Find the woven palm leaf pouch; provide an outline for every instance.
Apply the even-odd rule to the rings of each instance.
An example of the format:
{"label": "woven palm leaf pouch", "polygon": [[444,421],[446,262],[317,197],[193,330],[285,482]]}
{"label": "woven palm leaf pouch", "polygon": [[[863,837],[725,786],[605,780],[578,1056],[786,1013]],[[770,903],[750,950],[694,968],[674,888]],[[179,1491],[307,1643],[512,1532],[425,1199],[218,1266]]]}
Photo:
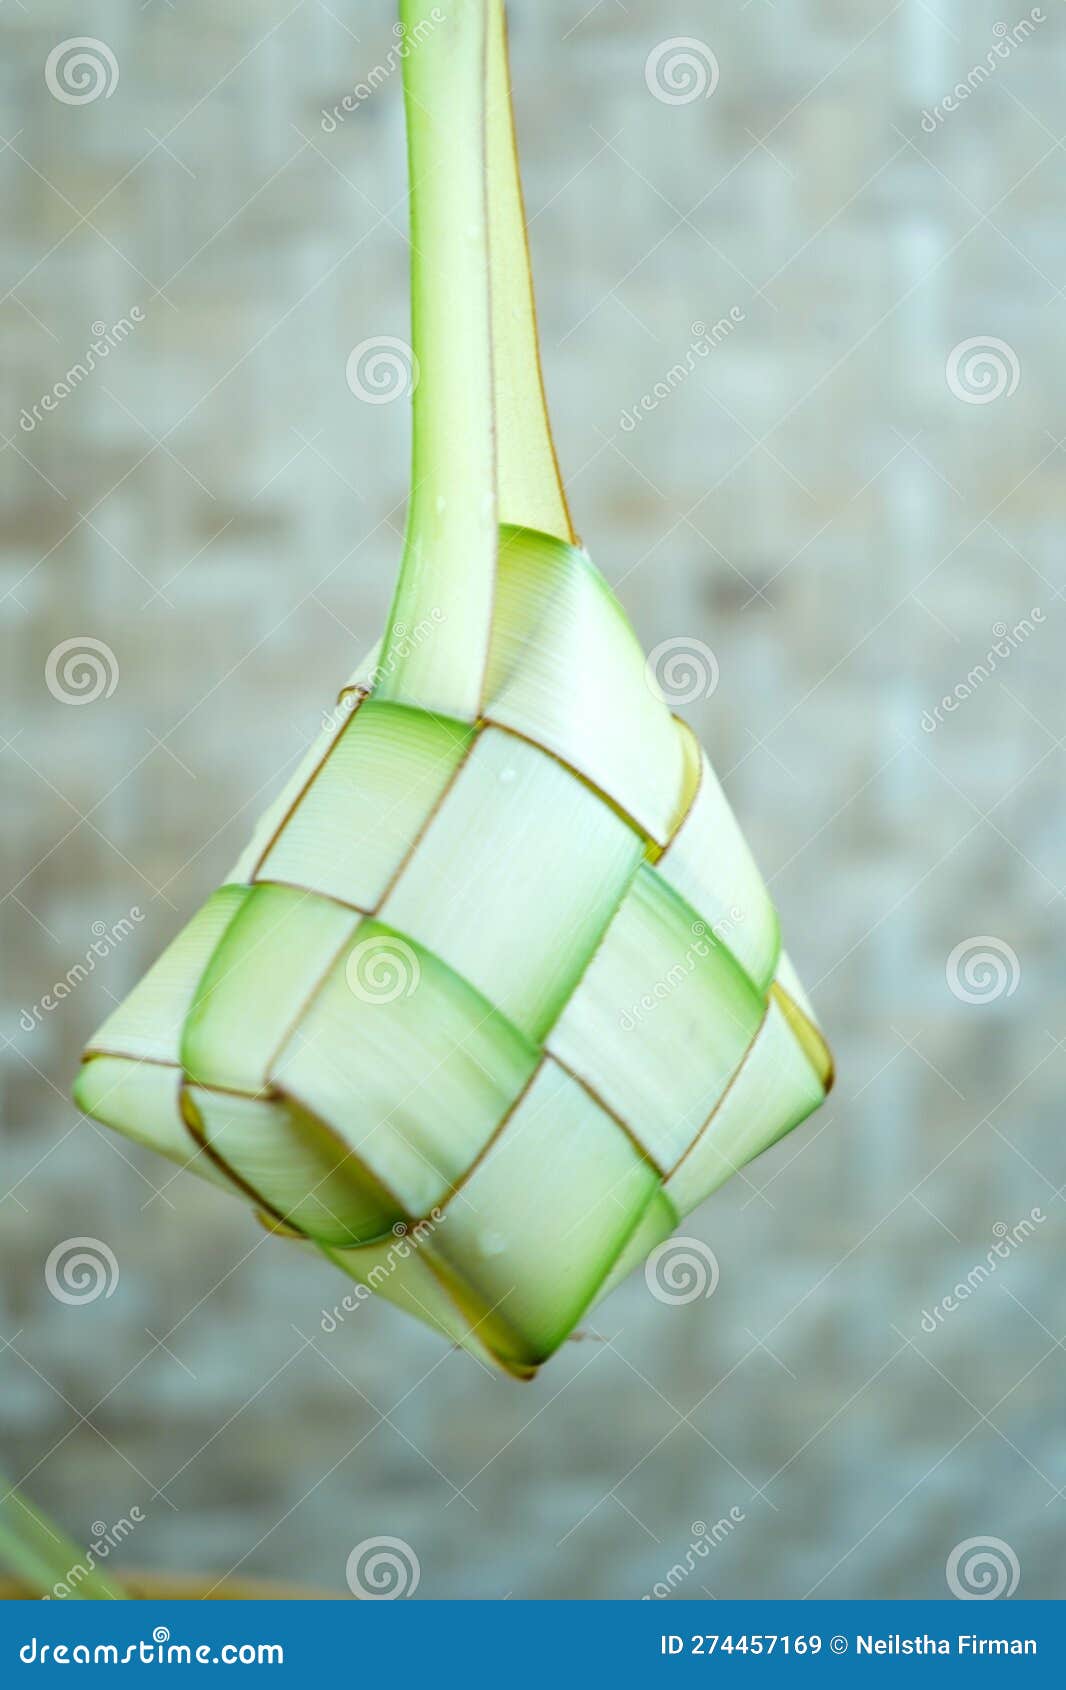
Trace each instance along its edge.
{"label": "woven palm leaf pouch", "polygon": [[530,1377],[601,1298],[726,1178],[811,1114],[831,1084],[831,1056],[780,941],[776,914],[710,764],[687,726],[667,709],[623,610],[573,533],[552,446],[541,381],[501,0],[404,0],[402,42],[411,193],[413,481],[400,576],[384,641],[344,688],[320,738],[265,816],[230,874],[88,1045],[74,1095],[85,1113],[251,1202],[269,1226],[324,1253],[348,1276],[518,1377]]}

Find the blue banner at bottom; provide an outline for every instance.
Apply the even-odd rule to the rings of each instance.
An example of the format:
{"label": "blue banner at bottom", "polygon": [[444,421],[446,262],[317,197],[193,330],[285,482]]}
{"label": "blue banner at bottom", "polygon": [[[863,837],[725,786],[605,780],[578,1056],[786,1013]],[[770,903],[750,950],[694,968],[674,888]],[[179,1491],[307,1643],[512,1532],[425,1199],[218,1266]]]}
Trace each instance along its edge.
{"label": "blue banner at bottom", "polygon": [[905,1673],[909,1682],[948,1683],[996,1676],[1010,1684],[1062,1680],[1066,1622],[1063,1603],[1018,1601],[840,1602],[415,1602],[147,1601],[131,1602],[0,1602],[0,1683],[28,1683],[60,1673],[68,1679],[147,1672],[214,1675],[262,1673],[275,1682],[306,1681],[311,1672],[332,1670],[361,1682],[424,1674],[437,1687],[507,1680],[574,1683],[579,1675],[602,1682],[692,1683],[694,1676],[724,1684],[885,1682]]}

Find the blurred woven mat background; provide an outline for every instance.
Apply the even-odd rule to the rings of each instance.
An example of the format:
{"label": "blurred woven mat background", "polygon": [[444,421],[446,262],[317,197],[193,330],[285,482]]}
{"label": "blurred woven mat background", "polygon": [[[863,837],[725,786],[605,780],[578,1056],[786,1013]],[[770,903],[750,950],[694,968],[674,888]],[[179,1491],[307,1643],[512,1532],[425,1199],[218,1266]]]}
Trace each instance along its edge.
{"label": "blurred woven mat background", "polygon": [[[1066,33],[1058,0],[1016,16],[989,0],[513,2],[513,56],[548,384],[577,523],[649,646],[676,637],[697,664],[685,710],[709,747],[775,893],[791,948],[838,1051],[839,1085],[827,1108],[685,1224],[721,1268],[714,1295],[663,1306],[638,1274],[529,1390],[490,1376],[382,1304],[321,1325],[346,1282],[289,1243],[265,1239],[241,1207],[79,1119],[66,1098],[82,1041],[218,880],[388,610],[407,483],[408,404],[368,402],[345,377],[353,348],[407,332],[402,113],[393,14],[384,3],[119,1],[90,17],[66,0],[3,7],[3,419],[4,1123],[0,1218],[3,1463],[87,1545],[132,1519],[126,1561],[344,1585],[349,1552],[367,1538],[400,1538],[420,1596],[942,1595],[973,1573],[968,1540],[993,1538],[994,1584],[1027,1596],[1064,1596],[1063,1079],[1062,443]],[[66,1303],[45,1282],[50,1252],[79,1237],[95,1240],[103,1291]],[[54,49],[97,28],[87,82]],[[96,642],[77,708],[63,646]],[[102,337],[95,369],[64,379]]]}

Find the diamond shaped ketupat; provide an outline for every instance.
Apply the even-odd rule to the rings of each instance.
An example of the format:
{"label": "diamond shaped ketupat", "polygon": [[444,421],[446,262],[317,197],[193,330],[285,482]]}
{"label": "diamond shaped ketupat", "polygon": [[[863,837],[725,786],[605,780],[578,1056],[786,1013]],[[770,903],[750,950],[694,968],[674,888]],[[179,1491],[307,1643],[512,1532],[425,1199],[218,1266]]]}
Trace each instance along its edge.
{"label": "diamond shaped ketupat", "polygon": [[460,0],[446,12],[407,0],[405,76],[411,177],[413,340],[421,376],[414,393],[414,475],[405,552],[388,633],[373,668],[350,680],[338,715],[263,820],[231,874],[89,1044],[76,1098],[92,1116],[252,1201],[271,1224],[309,1240],[353,1277],[514,1374],[526,1378],[564,1341],[589,1307],[731,1173],[807,1117],[831,1084],[831,1057],[780,944],[776,915],[707,758],[648,681],[644,656],[620,606],[574,536],[557,472],[543,399],[511,115],[502,6],[495,0]]}

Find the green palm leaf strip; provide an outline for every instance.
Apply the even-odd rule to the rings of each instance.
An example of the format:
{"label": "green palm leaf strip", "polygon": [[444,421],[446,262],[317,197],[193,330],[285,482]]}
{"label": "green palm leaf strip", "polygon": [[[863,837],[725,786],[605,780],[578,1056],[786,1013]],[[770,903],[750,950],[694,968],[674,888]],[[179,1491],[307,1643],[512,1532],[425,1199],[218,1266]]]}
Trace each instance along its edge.
{"label": "green palm leaf strip", "polygon": [[721,1183],[816,1109],[832,1080],[830,1053],[781,943],[777,915],[709,760],[657,691],[627,616],[572,531],[544,402],[500,0],[453,0],[446,10],[404,0],[404,76],[411,189],[412,342],[420,375],[413,394],[412,490],[397,590],[380,650],[341,690],[348,709],[324,731],[260,822],[230,875],[90,1042],[75,1094],[87,1113],[253,1203],[268,1228],[324,1253],[355,1282],[340,1317],[373,1291],[518,1377],[530,1377],[600,1299]]}
{"label": "green palm leaf strip", "polygon": [[[412,332],[420,369],[413,399],[412,487],[403,562],[382,655],[384,677],[377,694],[467,721],[478,718],[491,631],[499,525],[503,521],[573,540],[545,407],[512,114],[503,5],[477,0],[453,0],[444,25],[435,24],[441,8],[403,0],[400,18],[413,45],[404,63],[410,185]],[[404,657],[404,635],[429,617],[443,618],[436,637]]]}
{"label": "green palm leaf strip", "polygon": [[18,1491],[8,1486],[0,1473],[0,1563],[24,1590],[41,1597],[62,1586],[66,1597],[103,1600],[124,1599],[126,1593],[99,1570],[85,1550],[80,1548]]}

